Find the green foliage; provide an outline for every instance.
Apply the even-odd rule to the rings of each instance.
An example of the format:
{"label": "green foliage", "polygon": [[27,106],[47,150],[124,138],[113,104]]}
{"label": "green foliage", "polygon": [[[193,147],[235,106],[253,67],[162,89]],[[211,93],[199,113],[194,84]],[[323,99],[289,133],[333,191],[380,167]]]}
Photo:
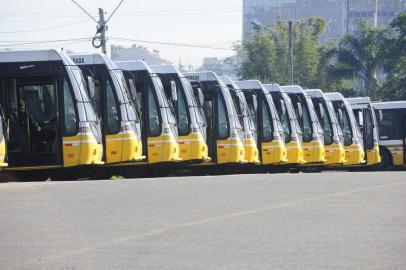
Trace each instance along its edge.
{"label": "green foliage", "polygon": [[[264,82],[276,82],[285,86],[288,82],[288,26],[286,22],[278,20],[275,24],[268,28],[260,30],[256,32],[252,41],[243,42],[238,49],[240,56],[244,59],[239,70],[239,75],[244,79],[249,79],[256,78]],[[294,82],[295,84],[299,84],[306,88],[315,88],[320,79],[320,71],[319,64],[321,56],[322,47],[318,41],[320,37],[325,31],[325,21],[320,18],[312,18],[306,21],[301,20],[296,23],[293,28],[293,41]]]}
{"label": "green foliage", "polygon": [[270,36],[263,35],[259,32],[252,42],[244,43],[239,49],[241,53],[244,53],[247,60],[242,63],[239,72],[241,77],[248,78],[254,78],[262,81],[267,82],[271,79],[269,74],[273,74],[273,68],[275,67],[276,59],[276,50],[275,46],[274,41]]}
{"label": "green foliage", "polygon": [[406,13],[401,13],[393,20],[389,27],[394,31],[394,35],[386,41],[384,48],[386,53],[385,60],[385,72],[388,74],[381,89],[381,99],[386,100],[406,100]]}
{"label": "green foliage", "polygon": [[[322,45],[319,41],[326,28],[326,23],[323,19],[315,17],[308,20],[300,20],[293,25],[293,50],[294,84],[298,84],[305,88],[319,88],[325,91],[339,91],[348,97],[368,95],[374,100],[393,100],[406,99],[406,13],[400,13],[387,28],[376,28],[366,21],[356,21],[356,31],[352,34],[346,35],[342,39]],[[244,79],[258,79],[266,83],[271,81],[285,86],[288,82],[288,23],[278,20],[275,24],[256,31],[253,40],[244,42],[238,47],[238,52],[242,60],[238,75]]]}
{"label": "green foliage", "polygon": [[331,55],[336,62],[328,71],[331,78],[347,79],[352,77],[356,79],[359,95],[365,95],[369,96],[373,99],[375,99],[379,96],[377,92],[379,87],[379,83],[377,79],[378,68],[383,66],[385,57],[385,50],[382,49],[385,42],[390,37],[391,33],[390,29],[381,29],[373,27],[372,25],[365,21],[358,21],[357,26],[358,30],[353,34],[346,35],[340,42],[338,47],[330,49]]}

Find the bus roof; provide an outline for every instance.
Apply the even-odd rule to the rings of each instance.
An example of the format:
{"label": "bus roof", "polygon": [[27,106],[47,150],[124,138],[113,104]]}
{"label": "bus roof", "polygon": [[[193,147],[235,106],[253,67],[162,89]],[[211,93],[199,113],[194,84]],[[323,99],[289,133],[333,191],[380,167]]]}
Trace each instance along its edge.
{"label": "bus roof", "polygon": [[219,76],[219,78],[223,83],[227,85],[231,85],[235,90],[239,90],[240,89],[238,85],[228,76]]}
{"label": "bus roof", "polygon": [[347,98],[348,103],[352,105],[363,104],[370,104],[371,102],[369,97],[359,97],[355,98]]}
{"label": "bus roof", "polygon": [[337,92],[329,92],[324,94],[326,98],[327,99],[331,101],[344,101],[345,99],[345,98],[341,93]]}
{"label": "bus roof", "polygon": [[319,89],[309,89],[304,91],[308,96],[316,98],[324,98],[324,96],[323,92]]}
{"label": "bus roof", "polygon": [[118,67],[118,68],[129,71],[148,71],[149,73],[153,73],[152,69],[148,65],[147,63],[141,60],[131,60],[129,61],[116,61],[115,63]]}
{"label": "bus roof", "polygon": [[106,65],[108,69],[118,69],[114,62],[111,61],[109,57],[104,54],[98,53],[91,53],[89,54],[71,54],[69,55],[72,59],[75,64],[79,66],[82,65]]}
{"label": "bus roof", "polygon": [[239,81],[235,82],[240,89],[243,90],[260,89],[266,90],[262,84],[259,80],[246,80],[244,81]]}
{"label": "bus roof", "polygon": [[75,65],[73,62],[65,52],[54,49],[50,49],[46,50],[35,50],[13,51],[0,51],[0,63],[6,63],[27,62],[53,61],[62,61],[69,65]]}
{"label": "bus roof", "polygon": [[372,106],[376,109],[380,110],[391,109],[406,109],[406,101],[394,101],[392,102],[383,102],[373,103]]}
{"label": "bus roof", "polygon": [[162,64],[160,65],[151,65],[150,67],[155,73],[160,74],[181,74],[181,73],[175,65],[171,64]]}
{"label": "bus roof", "polygon": [[286,93],[300,94],[304,94],[304,91],[301,86],[297,85],[290,85],[288,86],[281,86],[282,90]]}
{"label": "bus roof", "polygon": [[185,77],[191,81],[220,81],[219,78],[215,72],[209,71],[203,71],[201,72],[189,72],[185,73]]}
{"label": "bus roof", "polygon": [[264,84],[264,86],[266,89],[267,90],[270,92],[283,92],[283,91],[279,84]]}

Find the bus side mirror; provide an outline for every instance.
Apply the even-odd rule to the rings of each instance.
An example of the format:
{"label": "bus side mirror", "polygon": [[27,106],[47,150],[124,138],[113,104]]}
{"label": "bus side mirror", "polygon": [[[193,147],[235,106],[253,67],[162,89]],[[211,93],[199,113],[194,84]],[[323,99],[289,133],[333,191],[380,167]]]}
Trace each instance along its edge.
{"label": "bus side mirror", "polygon": [[301,118],[303,117],[303,108],[301,103],[299,102],[297,102],[297,109],[298,117]]}
{"label": "bus side mirror", "polygon": [[171,86],[171,93],[172,101],[176,102],[178,97],[176,84],[175,81],[172,81],[170,82]]}
{"label": "bus side mirror", "polygon": [[287,112],[286,113],[286,108],[285,104],[283,100],[280,100],[281,111],[283,116],[285,116]]}
{"label": "bus side mirror", "polygon": [[89,93],[91,99],[94,99],[95,97],[95,83],[94,79],[90,76],[87,76],[87,80]]}
{"label": "bus side mirror", "polygon": [[255,95],[253,95],[252,98],[254,111],[257,111],[258,109],[258,103],[257,96]]}
{"label": "bus side mirror", "polygon": [[364,127],[364,122],[363,113],[362,111],[358,111],[358,123],[359,127],[362,127],[360,128]]}
{"label": "bus side mirror", "polygon": [[343,112],[340,108],[338,111],[337,118],[338,116],[338,121],[340,126],[343,126],[344,122],[344,119]]}

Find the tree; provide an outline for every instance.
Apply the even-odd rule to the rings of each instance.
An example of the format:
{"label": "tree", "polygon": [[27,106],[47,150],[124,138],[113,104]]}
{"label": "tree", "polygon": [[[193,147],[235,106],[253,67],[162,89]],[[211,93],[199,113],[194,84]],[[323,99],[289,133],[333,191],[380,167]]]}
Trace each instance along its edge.
{"label": "tree", "polygon": [[328,69],[329,76],[332,80],[337,79],[354,80],[359,84],[356,86],[359,95],[365,95],[369,96],[373,99],[377,99],[379,95],[378,91],[379,87],[379,83],[377,79],[377,73],[380,67],[382,67],[385,61],[385,50],[382,49],[391,35],[391,29],[380,29],[376,28],[366,21],[358,21],[357,26],[358,30],[353,34],[346,35],[340,42],[338,46],[330,50],[329,54],[333,63]]}
{"label": "tree", "polygon": [[325,29],[325,21],[319,18],[312,18],[306,22],[307,21],[300,21],[296,26],[295,32],[294,55],[294,62],[296,78],[298,83],[309,88],[320,88],[319,81],[321,71],[319,67],[321,59],[321,55],[323,48],[319,43],[320,35],[324,33]]}
{"label": "tree", "polygon": [[386,52],[385,71],[388,74],[384,83],[381,89],[383,100],[406,100],[406,13],[401,13],[391,22],[390,26],[395,34],[386,42],[385,51]]}
{"label": "tree", "polygon": [[244,42],[237,48],[240,54],[244,60],[241,64],[239,71],[239,76],[245,79],[249,78],[252,79],[254,78],[264,82],[267,82],[276,78],[277,78],[276,69],[274,69],[276,62],[276,50],[275,46],[274,41],[270,36],[258,32],[255,36],[254,40],[249,42]]}
{"label": "tree", "polygon": [[[239,75],[244,79],[251,79],[255,78],[265,82],[275,82],[284,85],[288,83],[288,27],[286,22],[278,20],[274,25],[260,29],[255,32],[254,39],[250,41],[244,41],[238,48],[238,53],[242,61],[239,71]],[[320,18],[312,18],[308,20],[300,20],[296,22],[293,28],[293,41],[294,83],[299,84],[306,88],[313,88],[317,87],[317,83],[320,79],[320,71],[319,64],[321,56],[322,47],[319,43],[319,39],[325,30],[325,21]]]}

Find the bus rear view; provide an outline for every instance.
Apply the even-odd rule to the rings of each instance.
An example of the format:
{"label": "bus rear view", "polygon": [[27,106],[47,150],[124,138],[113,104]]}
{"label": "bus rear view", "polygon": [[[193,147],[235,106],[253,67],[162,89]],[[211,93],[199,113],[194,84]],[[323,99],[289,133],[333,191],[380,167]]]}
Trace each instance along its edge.
{"label": "bus rear view", "polygon": [[372,105],[379,119],[379,143],[382,160],[382,169],[387,169],[393,166],[406,166],[406,101],[396,101],[392,102],[385,102],[373,103]]}
{"label": "bus rear view", "polygon": [[351,106],[353,110],[354,114],[357,119],[357,123],[361,124],[360,128],[363,136],[364,146],[365,151],[366,149],[366,157],[367,165],[379,164],[381,161],[379,146],[378,125],[374,111],[370,101],[369,97],[360,97],[358,98],[348,98],[347,100]]}
{"label": "bus rear view", "polygon": [[246,99],[242,90],[238,88],[238,87],[230,77],[224,76],[220,76],[220,78],[224,84],[228,87],[236,109],[240,123],[243,128],[244,136],[244,140],[245,158],[248,163],[260,164],[258,147],[257,146],[257,132],[256,127],[254,121],[254,115],[250,113]]}
{"label": "bus rear view", "polygon": [[287,149],[288,155],[288,159],[290,164],[303,164],[307,162],[304,158],[303,147],[303,135],[299,123],[298,119],[294,110],[290,99],[287,94],[283,92],[283,91],[278,84],[266,84],[265,87],[270,93],[273,99],[275,106],[277,112],[280,118],[283,129],[285,136],[285,144]]}
{"label": "bus rear view", "polygon": [[230,94],[226,86],[220,80],[214,72],[191,72],[185,74],[191,83],[197,99],[203,99],[203,109],[207,125],[207,144],[209,148],[209,155],[215,164],[227,165],[246,163],[243,142],[243,132]]}
{"label": "bus rear view", "polygon": [[148,164],[161,164],[177,162],[181,160],[179,156],[178,131],[176,125],[177,125],[173,109],[165,94],[161,80],[159,78],[144,61],[125,61],[121,62],[116,62],[119,68],[125,70],[124,74],[126,81],[130,86],[132,99],[139,104],[138,108],[142,121],[143,140],[144,152],[147,156],[147,160]]}
{"label": "bus rear view", "polygon": [[344,139],[345,158],[346,160],[344,165],[348,166],[364,164],[365,162],[365,154],[362,135],[352,109],[350,105],[341,93],[335,92],[333,93],[324,93],[325,96],[332,104],[343,133]]}
{"label": "bus rear view", "polygon": [[[174,109],[177,122],[179,140],[180,156],[183,161],[197,163],[210,161],[208,154],[208,148],[206,142],[206,124],[205,119],[199,107],[203,105],[201,100],[196,99],[191,85],[184,75],[172,64],[168,65],[163,64],[151,66],[152,70],[157,74],[162,82],[166,96],[172,103]],[[171,96],[177,96],[174,98]]]}
{"label": "bus rear view", "polygon": [[6,119],[10,124],[8,128],[10,132],[7,144],[9,166],[7,170],[20,179],[45,179],[49,177],[61,179],[69,178],[72,173],[76,173],[79,166],[94,164],[102,164],[102,158],[103,152],[100,125],[87,93],[82,72],[65,53],[54,50],[38,50],[34,51],[10,51],[0,52],[0,100]]}
{"label": "bus rear view", "polygon": [[324,141],[325,155],[326,160],[325,165],[329,166],[338,165],[343,165],[345,162],[345,151],[343,145],[343,134],[340,126],[337,119],[333,108],[331,102],[326,99],[322,91],[318,89],[313,89],[311,90],[306,90],[305,92],[311,99],[314,105],[315,111],[323,130]]}
{"label": "bus rear view", "polygon": [[259,80],[248,80],[246,81],[240,81],[236,82],[237,86],[242,90],[248,103],[249,110],[254,117],[258,132],[257,135],[258,147],[260,151],[260,159],[262,165],[284,165],[288,163],[287,152],[284,142],[284,136],[281,124],[278,116],[271,96]]}
{"label": "bus rear view", "polygon": [[300,86],[296,85],[290,86],[281,86],[282,89],[289,97],[291,99],[292,105],[298,118],[300,127],[303,134],[303,142],[304,158],[306,161],[307,165],[316,165],[316,166],[324,164],[325,160],[325,152],[323,139],[323,131],[318,120],[313,104],[310,98],[306,95],[304,91]]}

